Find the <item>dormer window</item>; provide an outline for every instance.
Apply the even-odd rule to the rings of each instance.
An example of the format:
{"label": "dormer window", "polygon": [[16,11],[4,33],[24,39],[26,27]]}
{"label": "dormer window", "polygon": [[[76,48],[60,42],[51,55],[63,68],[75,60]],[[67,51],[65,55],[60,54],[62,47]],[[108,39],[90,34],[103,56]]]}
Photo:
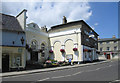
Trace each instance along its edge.
{"label": "dormer window", "polygon": [[35,24],[33,24],[34,29],[35,28]]}

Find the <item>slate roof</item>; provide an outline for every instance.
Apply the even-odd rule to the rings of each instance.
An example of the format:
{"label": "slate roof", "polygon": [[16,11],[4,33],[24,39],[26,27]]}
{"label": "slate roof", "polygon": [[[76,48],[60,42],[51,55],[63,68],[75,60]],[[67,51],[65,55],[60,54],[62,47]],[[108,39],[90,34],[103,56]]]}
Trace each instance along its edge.
{"label": "slate roof", "polygon": [[0,16],[2,16],[2,21],[0,21],[0,25],[2,25],[2,27],[0,27],[0,29],[5,30],[13,31],[17,31],[24,32],[24,31],[16,18],[16,17],[13,16],[0,13]]}
{"label": "slate roof", "polygon": [[119,38],[102,38],[104,39],[99,39],[98,42],[103,41],[115,41],[120,40]]}
{"label": "slate roof", "polygon": [[64,25],[64,27],[70,25],[68,26],[72,25],[75,25],[82,22],[87,25],[90,29],[92,29],[93,32],[97,34],[96,35],[100,36],[88,25],[85,21],[81,20],[77,20],[79,21],[75,21],[69,22],[65,24],[56,25],[51,27],[51,28],[48,32],[52,30],[58,29],[63,27]]}

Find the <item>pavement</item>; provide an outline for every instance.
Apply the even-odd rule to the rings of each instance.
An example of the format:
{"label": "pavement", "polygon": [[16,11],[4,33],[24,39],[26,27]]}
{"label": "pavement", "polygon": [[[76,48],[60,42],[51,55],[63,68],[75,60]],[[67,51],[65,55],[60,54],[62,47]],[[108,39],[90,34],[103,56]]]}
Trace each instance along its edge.
{"label": "pavement", "polygon": [[35,73],[46,72],[60,70],[67,69],[74,68],[87,66],[100,64],[109,62],[110,61],[112,60],[107,60],[105,61],[97,62],[91,63],[81,64],[77,64],[72,66],[68,65],[70,66],[64,66],[51,68],[39,69],[30,70],[20,71],[10,72],[2,73],[1,72],[0,77],[2,77],[14,76],[19,75],[30,74]]}

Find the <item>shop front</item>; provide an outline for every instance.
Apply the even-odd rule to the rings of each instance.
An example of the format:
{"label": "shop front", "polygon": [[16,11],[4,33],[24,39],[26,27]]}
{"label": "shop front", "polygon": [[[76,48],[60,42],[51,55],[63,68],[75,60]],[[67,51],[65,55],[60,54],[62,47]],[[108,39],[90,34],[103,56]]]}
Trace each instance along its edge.
{"label": "shop front", "polygon": [[24,47],[3,47],[2,50],[2,71],[4,72],[19,69],[17,68],[21,69],[24,69],[25,67],[25,56]]}

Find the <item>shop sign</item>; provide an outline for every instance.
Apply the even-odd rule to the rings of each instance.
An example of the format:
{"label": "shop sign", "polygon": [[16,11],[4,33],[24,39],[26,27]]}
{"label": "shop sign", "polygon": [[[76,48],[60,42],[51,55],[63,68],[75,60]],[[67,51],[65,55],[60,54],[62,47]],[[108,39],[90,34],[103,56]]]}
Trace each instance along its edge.
{"label": "shop sign", "polygon": [[18,52],[21,53],[22,52],[22,48],[18,48]]}
{"label": "shop sign", "polygon": [[69,60],[69,59],[73,59],[73,55],[72,54],[68,54],[67,56],[66,54],[66,59]]}

